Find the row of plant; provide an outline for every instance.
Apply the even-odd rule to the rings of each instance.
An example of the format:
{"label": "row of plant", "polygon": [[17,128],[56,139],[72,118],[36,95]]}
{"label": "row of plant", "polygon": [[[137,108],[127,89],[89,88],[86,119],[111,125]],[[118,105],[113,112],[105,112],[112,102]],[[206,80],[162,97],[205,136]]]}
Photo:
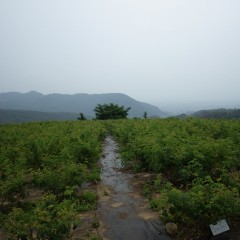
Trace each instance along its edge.
{"label": "row of plant", "polygon": [[165,222],[172,221],[181,224],[190,224],[194,223],[200,226],[207,226],[225,217],[229,222],[233,221],[240,216],[240,198],[239,194],[240,188],[240,122],[228,120],[203,120],[190,118],[182,120],[177,119],[151,120],[124,120],[116,122],[112,121],[108,121],[108,128],[118,140],[121,146],[121,152],[124,162],[130,165],[136,170],[144,170],[156,172],[157,177],[149,182],[145,183],[144,189],[151,199],[151,206],[158,211]]}
{"label": "row of plant", "polygon": [[106,133],[101,122],[97,121],[69,121],[67,122],[54,122],[28,123],[17,125],[4,125],[0,126],[0,219],[2,230],[6,232],[9,239],[32,239],[36,234],[38,239],[61,239],[69,233],[71,226],[78,224],[79,220],[79,211],[88,210],[96,207],[97,197],[92,193],[79,194],[79,189],[82,183],[88,181],[95,181],[99,180],[99,170],[97,164],[101,151],[101,145]]}
{"label": "row of plant", "polygon": [[[156,172],[157,176],[144,184],[143,188],[145,193],[151,198],[151,207],[159,211],[162,220],[186,224],[196,223],[205,226],[222,218],[232,221],[240,215],[240,202],[239,198],[240,184],[240,121],[181,119],[149,120],[120,120],[99,122],[95,121],[47,122],[0,126],[0,220],[4,229],[8,234],[9,239],[31,239],[36,232],[39,240],[47,237],[51,239],[61,239],[69,233],[70,226],[78,224],[79,219],[78,212],[96,207],[97,196],[90,192],[79,195],[79,188],[83,182],[99,180],[99,171],[97,164],[101,150],[101,143],[106,134],[106,129],[116,137],[121,146],[121,153],[125,163],[131,165],[134,170],[144,170]],[[33,191],[41,193],[36,197],[30,196]]]}

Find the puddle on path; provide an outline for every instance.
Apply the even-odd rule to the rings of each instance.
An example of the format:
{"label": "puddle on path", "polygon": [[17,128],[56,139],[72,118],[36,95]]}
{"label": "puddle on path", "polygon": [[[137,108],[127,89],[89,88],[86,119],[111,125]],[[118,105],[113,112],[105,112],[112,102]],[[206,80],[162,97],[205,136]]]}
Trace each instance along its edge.
{"label": "puddle on path", "polygon": [[164,232],[164,226],[158,218],[157,214],[148,208],[148,202],[132,188],[130,182],[134,175],[120,171],[122,167],[121,160],[118,151],[118,146],[112,137],[108,136],[105,141],[105,145],[103,151],[103,156],[101,160],[102,169],[101,174],[101,183],[98,188],[99,203],[98,212],[99,217],[101,220],[99,232],[103,239],[108,240],[168,240],[172,239]]}

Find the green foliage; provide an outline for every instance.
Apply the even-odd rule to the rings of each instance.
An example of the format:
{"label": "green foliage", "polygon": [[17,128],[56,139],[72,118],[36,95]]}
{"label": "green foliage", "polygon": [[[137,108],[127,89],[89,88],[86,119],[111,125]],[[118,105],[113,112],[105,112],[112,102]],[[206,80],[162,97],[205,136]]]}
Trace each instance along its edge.
{"label": "green foliage", "polygon": [[[228,120],[211,120],[187,119],[149,119],[143,120],[139,119],[111,121],[82,121],[29,123],[18,125],[10,125],[0,126],[0,217],[4,227],[12,240],[21,237],[30,237],[32,231],[37,230],[40,240],[47,236],[51,239],[61,239],[69,233],[70,225],[77,217],[77,212],[96,209],[97,203],[97,196],[92,192],[84,192],[80,196],[77,190],[84,181],[99,181],[99,170],[97,162],[101,154],[101,144],[108,131],[119,141],[121,154],[125,164],[129,164],[136,171],[143,170],[157,172],[157,177],[144,184],[143,189],[146,195],[151,199],[150,203],[151,207],[158,211],[165,221],[173,221],[179,223],[197,223],[201,225],[215,222],[222,218],[232,219],[240,217],[240,126],[239,121]],[[31,202],[23,202],[28,188],[40,189],[44,196]],[[12,203],[4,207],[8,201]]]}
{"label": "green foliage", "polygon": [[47,195],[37,203],[35,208],[33,210],[34,215],[36,218],[38,225],[35,227],[40,236],[46,235],[50,237],[50,239],[59,239],[63,234],[67,234],[70,230],[70,226],[77,214],[76,209],[76,203],[69,200],[64,200],[60,203],[55,195]]}
{"label": "green foliage", "polygon": [[84,191],[81,195],[79,201],[79,205],[78,209],[82,211],[87,211],[96,209],[97,205],[97,196],[94,192],[90,191]]}
{"label": "green foliage", "polygon": [[[11,239],[27,238],[31,240],[31,231],[37,231],[39,239],[44,239],[48,236],[51,239],[63,239],[69,232],[71,223],[78,219],[78,212],[82,209],[79,206],[85,205],[85,209],[94,209],[96,206],[96,196],[88,195],[84,195],[83,200],[79,195],[78,191],[84,181],[97,181],[100,177],[100,172],[97,163],[101,154],[102,145],[102,141],[106,133],[105,127],[101,122],[95,121],[72,121],[70,122],[51,122],[29,123],[18,125],[8,125],[0,126],[0,213],[1,223],[4,223],[2,227],[7,233]],[[42,195],[32,199],[28,195],[29,188],[32,191],[41,192]]]}
{"label": "green foliage", "polygon": [[228,189],[224,184],[220,183],[213,182],[209,176],[205,179],[201,181],[203,182],[194,184],[192,188],[187,191],[182,191],[176,188],[172,188],[166,195],[167,201],[171,208],[167,210],[166,206],[163,206],[162,211],[164,208],[168,215],[167,217],[173,218],[179,222],[189,223],[193,220],[196,221],[200,221],[204,224],[209,224],[214,222],[223,218],[227,218],[235,216],[239,216],[240,212],[240,208],[239,193],[236,189]]}
{"label": "green foliage", "polygon": [[98,153],[98,149],[94,149],[94,146],[91,146],[91,143],[87,142],[77,141],[73,142],[72,142],[70,146],[70,149],[74,157],[78,163],[83,163],[88,165],[89,164],[93,161],[91,160],[95,160]]}
{"label": "green foliage", "polygon": [[100,175],[101,169],[97,167],[94,168],[93,167],[89,173],[88,173],[87,177],[87,181],[92,182],[100,181]]}
{"label": "green foliage", "polygon": [[5,201],[16,201],[18,196],[24,196],[25,191],[24,180],[24,172],[21,170],[17,171],[19,172],[15,172],[7,174],[7,172],[6,171],[4,175],[2,174],[0,181],[0,210],[3,205]]}
{"label": "green foliage", "polygon": [[87,120],[87,119],[83,113],[80,113],[80,116],[76,119],[81,120]]}
{"label": "green foliage", "polygon": [[228,109],[220,108],[222,109],[207,110],[203,110],[196,112],[193,114],[191,114],[195,117],[204,118],[223,119],[240,119],[240,109]]}
{"label": "green foliage", "polygon": [[76,204],[68,200],[65,200],[59,203],[55,195],[46,195],[41,199],[33,205],[31,209],[13,208],[6,218],[4,222],[4,228],[8,233],[11,239],[17,239],[20,237],[31,239],[31,235],[33,230],[37,232],[39,240],[47,237],[51,239],[62,239],[64,235],[68,234],[70,230],[70,225],[76,215]]}
{"label": "green foliage", "polygon": [[146,119],[147,119],[147,112],[145,111],[143,115],[143,118]]}
{"label": "green foliage", "polygon": [[132,108],[129,107],[125,109],[124,106],[120,106],[116,104],[111,103],[109,104],[102,104],[104,105],[99,104],[96,106],[94,110],[96,115],[96,119],[100,120],[113,119],[126,119],[128,115],[128,111]]}
{"label": "green foliage", "polygon": [[45,190],[49,190],[55,193],[60,193],[64,190],[66,186],[70,186],[81,185],[83,181],[87,179],[86,174],[87,176],[87,169],[85,165],[80,165],[74,162],[72,162],[68,161],[65,165],[61,165],[54,169],[49,168],[45,168],[41,171],[35,172],[34,176],[34,183],[36,186]]}
{"label": "green foliage", "polygon": [[25,212],[23,209],[19,208],[13,208],[11,212],[8,215],[6,219],[4,219],[3,226],[4,228],[8,233],[11,240],[18,239],[21,237],[28,237],[30,234],[31,227],[33,223],[34,222],[32,213],[30,212]]}
{"label": "green foliage", "polygon": [[186,223],[197,222],[202,225],[215,222],[222,218],[232,219],[240,216],[240,203],[239,199],[240,185],[240,126],[239,121],[229,120],[206,120],[189,118],[184,119],[167,119],[161,120],[157,119],[135,120],[124,120],[116,122],[108,122],[108,128],[119,142],[121,147],[121,154],[126,164],[129,164],[133,169],[151,171],[158,173],[162,176],[154,181],[144,183],[143,191],[151,200],[151,207],[158,211],[165,221],[173,221],[179,223]]}
{"label": "green foliage", "polygon": [[42,163],[41,155],[41,151],[39,145],[36,141],[32,140],[31,141],[27,143],[26,150],[27,165],[30,167],[35,168],[39,168]]}

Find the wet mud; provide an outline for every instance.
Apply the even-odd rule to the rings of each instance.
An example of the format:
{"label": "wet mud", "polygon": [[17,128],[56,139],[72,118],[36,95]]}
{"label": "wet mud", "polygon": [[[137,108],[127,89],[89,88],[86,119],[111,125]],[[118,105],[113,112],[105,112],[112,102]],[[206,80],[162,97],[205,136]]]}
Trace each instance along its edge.
{"label": "wet mud", "polygon": [[101,184],[99,184],[98,189],[99,204],[97,212],[100,222],[99,234],[106,240],[168,240],[172,239],[164,232],[164,226],[158,217],[156,213],[149,209],[147,200],[138,193],[131,184],[131,181],[135,175],[121,171],[122,167],[122,163],[118,151],[118,146],[112,137],[108,136],[105,141],[103,152],[103,156],[101,160]]}

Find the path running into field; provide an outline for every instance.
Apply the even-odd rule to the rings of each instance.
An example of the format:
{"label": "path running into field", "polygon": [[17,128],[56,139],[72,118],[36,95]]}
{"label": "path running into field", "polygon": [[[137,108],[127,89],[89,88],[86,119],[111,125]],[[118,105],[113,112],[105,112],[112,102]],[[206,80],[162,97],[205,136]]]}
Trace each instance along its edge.
{"label": "path running into field", "polygon": [[133,177],[132,174],[122,172],[121,170],[122,166],[120,157],[118,153],[118,146],[112,137],[108,136],[105,141],[103,152],[103,156],[101,160],[102,169],[101,174],[101,183],[98,188],[99,203],[98,212],[99,218],[101,219],[100,224],[100,235],[106,240],[168,240],[172,239],[163,231],[163,226],[156,213],[149,209],[147,200],[141,196],[131,188],[130,182]]}

